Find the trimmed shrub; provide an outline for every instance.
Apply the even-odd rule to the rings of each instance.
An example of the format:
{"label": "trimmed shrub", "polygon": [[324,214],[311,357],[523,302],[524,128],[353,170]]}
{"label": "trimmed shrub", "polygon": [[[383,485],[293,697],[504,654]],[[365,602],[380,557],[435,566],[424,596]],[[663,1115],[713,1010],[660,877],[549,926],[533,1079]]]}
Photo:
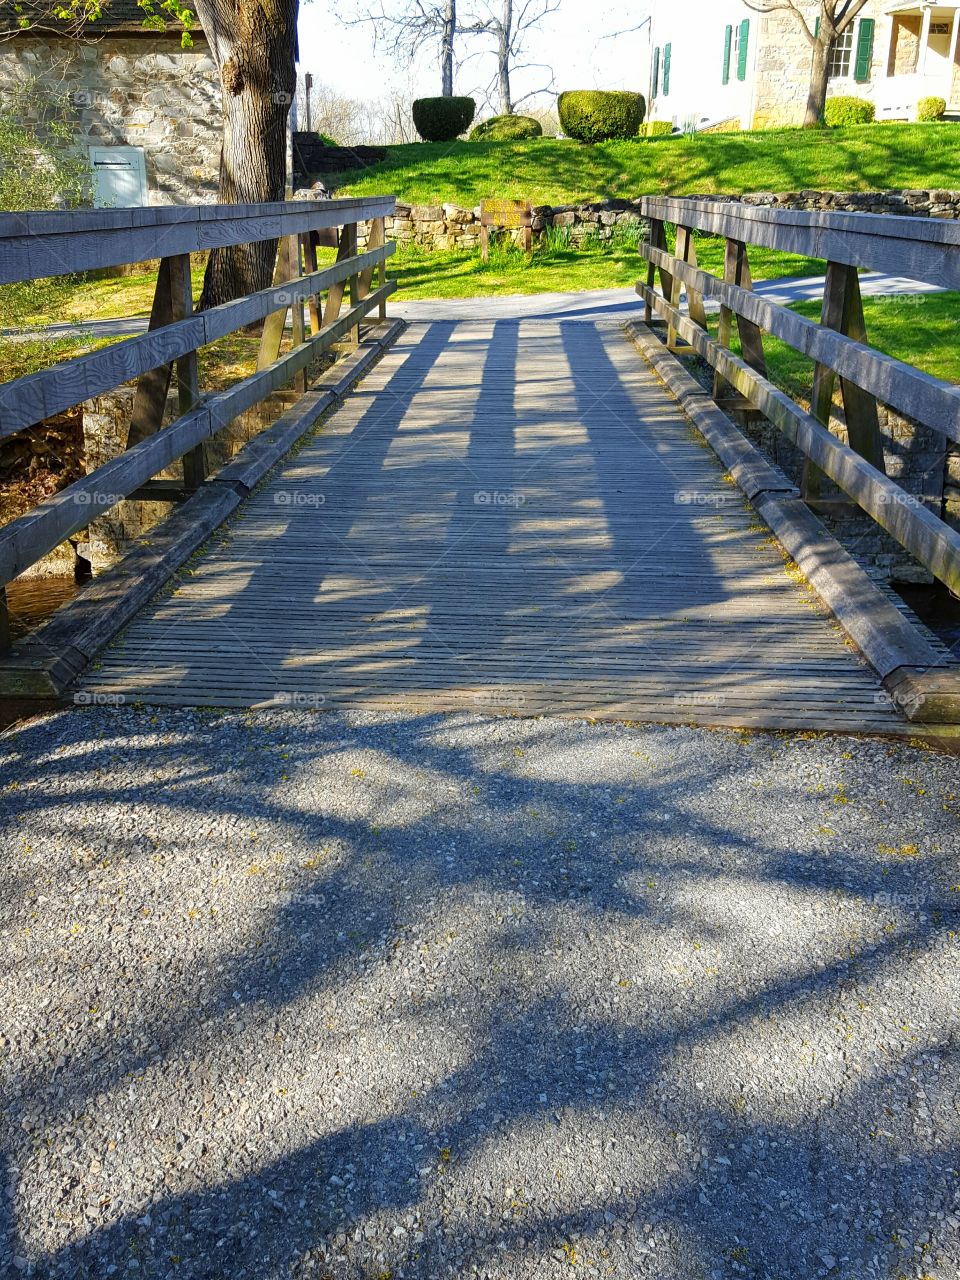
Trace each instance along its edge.
{"label": "trimmed shrub", "polygon": [[875,118],[875,106],[871,101],[853,96],[838,95],[827,99],[825,107],[824,118],[826,124],[832,127],[864,124],[873,122]]}
{"label": "trimmed shrub", "polygon": [[415,126],[422,140],[433,142],[453,141],[468,129],[474,118],[476,107],[474,99],[467,97],[432,97],[414,101],[412,111]]}
{"label": "trimmed shrub", "polygon": [[567,136],[583,142],[596,142],[614,139],[630,139],[636,137],[645,115],[646,103],[642,94],[622,91],[605,91],[587,90],[563,92],[558,97],[558,109],[561,128]]}
{"label": "trimmed shrub", "polygon": [[671,121],[654,120],[645,122],[639,130],[639,135],[648,138],[667,136],[672,134],[673,130],[673,125]]}
{"label": "trimmed shrub", "polygon": [[928,96],[919,100],[916,120],[925,122],[942,120],[946,111],[946,102],[944,98],[936,96]]}
{"label": "trimmed shrub", "polygon": [[483,121],[474,127],[470,135],[471,140],[488,141],[523,140],[542,136],[543,132],[542,127],[538,121],[530,117],[519,115],[500,115]]}

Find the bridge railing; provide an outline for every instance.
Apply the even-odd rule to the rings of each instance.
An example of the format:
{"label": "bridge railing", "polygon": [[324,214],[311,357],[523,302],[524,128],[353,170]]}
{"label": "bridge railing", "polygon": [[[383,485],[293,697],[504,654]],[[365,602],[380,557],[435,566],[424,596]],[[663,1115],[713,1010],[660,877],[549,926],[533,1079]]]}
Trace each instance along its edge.
{"label": "bridge railing", "polygon": [[[956,441],[960,441],[960,388],[868,346],[857,268],[868,268],[960,290],[960,224],[943,220],[850,213],[813,213],[694,198],[647,198],[641,205],[652,229],[640,252],[649,264],[646,280],[637,283],[647,322],[655,315],[666,322],[668,346],[676,351],[680,338],[715,369],[714,394],[721,404],[759,411],[806,457],[801,494],[811,504],[820,500],[823,474],[955,593],[960,593],[960,534],[886,474],[877,402]],[[826,276],[820,324],[753,293],[747,245],[755,245],[826,261]],[[772,335],[815,362],[810,412],[769,380],[762,335]],[[695,231],[725,237],[723,280],[697,266]],[[849,446],[828,429],[837,381],[840,385]],[[716,339],[710,336],[703,299],[714,298],[720,305]],[[742,358],[730,352],[734,320],[738,329]],[[667,224],[676,225],[675,252],[668,250]],[[680,312],[681,289],[687,292],[687,312]]]}
{"label": "bridge railing", "polygon": [[[0,214],[0,285],[156,259],[161,259],[148,331],[0,385],[0,439],[137,379],[126,450],[0,528],[0,651],[9,651],[10,641],[4,590],[9,582],[123,498],[169,501],[187,499],[201,488],[208,476],[203,443],[268,395],[292,383],[305,392],[308,367],[318,355],[340,341],[348,348],[358,346],[361,320],[375,308],[384,320],[386,299],[396,286],[385,279],[385,262],[396,246],[384,238],[384,219],[395,210],[393,196],[363,199]],[[221,246],[279,241],[273,286],[201,312],[193,311],[189,255]],[[256,372],[213,394],[200,393],[197,349],[263,321]],[[171,379],[176,377],[179,416],[162,427]],[[182,458],[183,483],[150,480]],[[318,245],[337,244],[336,262],[317,269]],[[366,252],[358,252],[358,225],[369,224]],[[289,322],[293,345],[281,355],[282,339]]]}

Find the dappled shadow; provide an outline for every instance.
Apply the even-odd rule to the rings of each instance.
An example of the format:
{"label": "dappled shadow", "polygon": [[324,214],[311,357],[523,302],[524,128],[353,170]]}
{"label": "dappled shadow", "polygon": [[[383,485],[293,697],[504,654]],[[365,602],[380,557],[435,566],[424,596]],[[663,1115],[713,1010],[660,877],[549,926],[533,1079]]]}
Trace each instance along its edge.
{"label": "dappled shadow", "polygon": [[[948,770],[904,750],[891,768],[911,779],[906,810],[883,814],[871,800],[877,760],[848,761],[839,745],[723,740],[720,752],[685,731],[570,730],[552,722],[482,722],[431,717],[350,726],[333,717],[231,718],[143,713],[62,717],[55,732],[39,724],[10,740],[22,759],[6,761],[13,835],[5,875],[31,853],[7,922],[21,939],[9,955],[38,1038],[15,1031],[19,1073],[3,1086],[16,1249],[41,1275],[94,1274],[135,1256],[142,1274],[247,1277],[393,1274],[428,1277],[477,1265],[498,1276],[544,1275],[575,1251],[631,1278],[641,1257],[659,1274],[808,1278],[833,1254],[850,1279],[909,1258],[921,1232],[931,1231],[933,1258],[953,1246],[940,1220],[957,1158],[953,997],[946,977],[959,853],[955,830],[900,858],[892,850],[942,810]],[[789,818],[777,832],[744,820],[749,795]],[[825,790],[805,798],[789,780],[801,767]],[[32,777],[32,760],[56,759],[56,770]],[[34,995],[42,973],[54,1001]],[[110,1019],[80,1016],[96,1004]]]}

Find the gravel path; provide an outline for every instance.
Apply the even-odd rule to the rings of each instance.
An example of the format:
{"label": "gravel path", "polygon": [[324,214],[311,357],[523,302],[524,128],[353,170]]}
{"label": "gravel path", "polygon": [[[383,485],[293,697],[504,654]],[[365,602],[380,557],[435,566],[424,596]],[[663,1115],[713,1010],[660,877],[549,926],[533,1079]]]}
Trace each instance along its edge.
{"label": "gravel path", "polygon": [[512,719],[161,711],[97,707],[42,719],[0,739],[5,867],[0,1275],[349,1280],[490,1276],[526,1280],[584,1274],[635,1280],[955,1279],[960,1274],[959,773],[956,759],[884,741]]}

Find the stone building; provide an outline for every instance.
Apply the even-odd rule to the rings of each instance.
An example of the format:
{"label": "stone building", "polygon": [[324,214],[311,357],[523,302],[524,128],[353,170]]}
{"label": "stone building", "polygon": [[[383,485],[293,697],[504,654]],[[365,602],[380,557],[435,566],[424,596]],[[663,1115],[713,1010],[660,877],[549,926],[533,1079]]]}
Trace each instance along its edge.
{"label": "stone building", "polygon": [[[802,124],[810,77],[812,50],[794,14],[782,8],[763,15],[740,0],[653,0],[649,32],[651,117],[702,127],[728,123],[743,129]],[[949,112],[960,110],[960,64],[958,60],[960,5],[888,0],[869,0],[854,22],[836,42],[831,52],[828,95],[852,95],[873,100],[878,119],[914,120],[919,100],[930,95],[945,98]],[[820,9],[819,0],[799,0],[811,28]]]}
{"label": "stone building", "polygon": [[195,29],[192,48],[181,48],[181,32],[172,23],[163,31],[146,29],[136,0],[105,0],[102,17],[73,32],[65,23],[41,19],[35,10],[28,27],[18,31],[11,4],[0,5],[0,27],[5,28],[0,50],[0,101],[19,85],[38,84],[35,108],[39,118],[47,107],[44,98],[60,100],[75,122],[77,143],[90,160],[93,203],[106,207],[208,202],[216,198],[221,136],[220,82],[203,33]]}

